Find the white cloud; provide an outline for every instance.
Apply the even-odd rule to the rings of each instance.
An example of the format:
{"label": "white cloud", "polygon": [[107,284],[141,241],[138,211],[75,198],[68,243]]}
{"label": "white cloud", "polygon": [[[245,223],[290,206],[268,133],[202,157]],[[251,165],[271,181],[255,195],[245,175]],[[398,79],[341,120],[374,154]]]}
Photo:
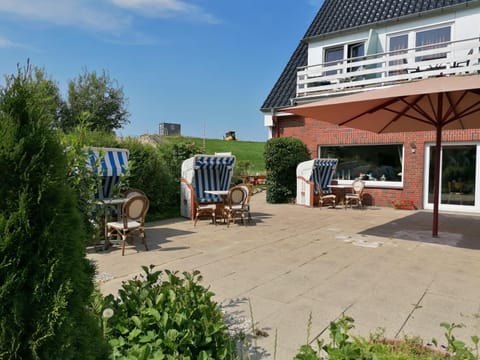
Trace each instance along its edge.
{"label": "white cloud", "polygon": [[198,21],[210,23],[218,23],[217,19],[202,9],[183,0],[0,0],[0,14],[2,13],[32,20],[41,21],[57,25],[78,27],[116,33],[124,31],[131,27],[135,15],[140,15],[146,17],[174,17],[178,16],[192,18]]}
{"label": "white cloud", "polygon": [[205,22],[213,24],[220,22],[214,15],[210,14],[201,8],[182,0],[111,0],[112,3],[119,7],[132,10],[144,16],[151,17],[174,17],[178,16],[196,20],[196,21]]}
{"label": "white cloud", "polygon": [[97,30],[112,31],[117,30],[129,25],[131,19],[125,15],[119,17],[110,10],[100,1],[78,0],[0,0],[0,13],[5,13],[32,20],[41,21],[58,25],[71,26],[75,26]]}

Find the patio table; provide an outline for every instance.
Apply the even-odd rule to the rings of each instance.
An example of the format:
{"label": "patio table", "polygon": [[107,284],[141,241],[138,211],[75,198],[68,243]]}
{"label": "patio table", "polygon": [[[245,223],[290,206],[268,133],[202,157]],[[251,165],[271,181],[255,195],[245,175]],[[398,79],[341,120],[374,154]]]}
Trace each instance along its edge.
{"label": "patio table", "polygon": [[[228,193],[229,195],[229,190],[205,190],[204,192],[208,194],[221,196],[220,197],[222,198],[222,204],[223,208],[221,210],[221,214],[223,218],[224,213],[224,209],[226,205],[227,201]],[[223,220],[224,220],[225,223],[225,217]]]}
{"label": "patio table", "polygon": [[335,189],[339,189],[341,194],[341,198],[340,200],[342,205],[346,204],[345,203],[345,197],[346,189],[352,189],[352,185],[350,184],[335,184],[331,185],[328,185],[329,188]]}
{"label": "patio table", "polygon": [[103,250],[107,250],[110,244],[108,237],[108,230],[107,225],[109,218],[109,213],[108,209],[115,208],[117,211],[118,217],[121,213],[122,204],[128,200],[128,198],[110,198],[106,199],[96,200],[96,204],[104,208],[104,239],[105,237],[104,243]]}

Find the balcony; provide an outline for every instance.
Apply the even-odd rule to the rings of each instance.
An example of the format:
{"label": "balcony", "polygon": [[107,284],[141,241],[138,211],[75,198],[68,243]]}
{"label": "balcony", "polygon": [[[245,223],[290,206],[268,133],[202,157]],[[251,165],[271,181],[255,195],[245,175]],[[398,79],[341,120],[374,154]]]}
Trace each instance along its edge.
{"label": "balcony", "polygon": [[420,47],[404,49],[386,53],[381,53],[298,68],[297,81],[296,100],[300,101],[305,100],[361,91],[413,80],[432,77],[471,74],[480,72],[480,38],[432,44]]}

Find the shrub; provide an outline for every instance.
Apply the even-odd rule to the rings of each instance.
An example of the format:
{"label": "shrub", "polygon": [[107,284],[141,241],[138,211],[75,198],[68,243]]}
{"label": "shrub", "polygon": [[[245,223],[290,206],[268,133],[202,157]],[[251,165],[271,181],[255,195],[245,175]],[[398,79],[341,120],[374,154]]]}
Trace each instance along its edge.
{"label": "shrub", "polygon": [[186,141],[179,141],[172,143],[166,143],[159,146],[160,155],[165,165],[167,175],[168,175],[166,183],[164,185],[164,192],[168,195],[167,200],[167,205],[170,210],[170,214],[177,216],[180,212],[180,188],[181,168],[183,161],[201,152],[200,148],[194,142],[185,140]]}
{"label": "shrub", "polygon": [[167,271],[163,273],[159,271],[153,272],[153,265],[149,268],[143,267],[145,274],[123,283],[122,287],[119,292],[119,298],[114,298],[111,294],[105,298],[105,308],[113,309],[113,316],[108,320],[107,337],[114,350],[114,359],[148,359],[152,358],[181,359],[235,359],[235,345],[226,331],[226,326],[223,322],[223,316],[217,305],[212,299],[213,293],[199,284],[201,277],[197,272],[192,274],[184,272],[182,278],[175,272]]}
{"label": "shrub", "polygon": [[129,150],[129,160],[128,164],[129,169],[128,186],[134,188],[138,188],[145,192],[150,202],[150,206],[148,214],[149,218],[158,216],[161,212],[165,212],[167,208],[171,206],[171,197],[170,190],[168,185],[171,180],[158,150],[155,146],[147,144],[143,144],[137,140],[133,139],[128,139],[120,145]]}
{"label": "shrub", "polygon": [[286,138],[275,138],[270,140],[266,143],[265,150],[265,163],[267,175],[266,185],[267,191],[266,200],[270,203],[283,203],[291,201],[295,197],[296,191],[296,168],[299,163],[310,159],[310,154],[305,144],[300,139]]}
{"label": "shrub", "polygon": [[85,240],[87,236],[78,209],[76,195],[66,180],[68,171],[67,160],[53,125],[54,119],[48,82],[28,68],[7,78],[6,87],[0,92],[0,167],[3,177],[0,185],[0,359],[105,359],[107,349],[96,320],[87,308],[93,289],[93,267],[85,257]]}

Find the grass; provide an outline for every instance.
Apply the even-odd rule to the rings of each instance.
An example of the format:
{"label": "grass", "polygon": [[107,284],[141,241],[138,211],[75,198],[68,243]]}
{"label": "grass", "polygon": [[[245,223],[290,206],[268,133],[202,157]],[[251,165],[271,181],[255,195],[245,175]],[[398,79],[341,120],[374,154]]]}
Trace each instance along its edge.
{"label": "grass", "polygon": [[213,154],[216,152],[231,152],[236,158],[237,164],[248,162],[249,164],[247,171],[249,175],[255,175],[256,173],[265,174],[264,150],[265,142],[241,141],[228,141],[217,139],[207,139],[191,137],[168,137],[166,141],[175,142],[189,140],[193,141],[198,147],[202,149],[205,154]]}

